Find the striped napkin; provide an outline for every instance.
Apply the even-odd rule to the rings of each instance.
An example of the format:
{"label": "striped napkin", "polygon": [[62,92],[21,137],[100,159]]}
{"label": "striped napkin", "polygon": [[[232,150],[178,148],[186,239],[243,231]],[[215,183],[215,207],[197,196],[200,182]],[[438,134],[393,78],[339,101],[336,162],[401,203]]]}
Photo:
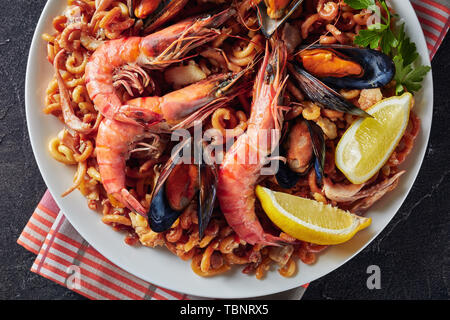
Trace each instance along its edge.
{"label": "striped napkin", "polygon": [[450,24],[450,0],[411,0],[410,2],[414,8],[424,33],[430,54],[432,60],[448,31]]}
{"label": "striped napkin", "polygon": [[[179,293],[154,285],[138,278],[118,267],[104,257],[84,240],[68,221],[59,209],[48,190],[44,195],[19,238],[16,242],[37,255],[31,270],[90,299],[109,299],[113,300],[132,299],[138,300],[145,299],[167,300],[180,299],[192,300],[204,298]],[[269,299],[300,299],[306,289],[307,285],[276,295],[263,297]],[[74,272],[78,272],[77,277]]]}
{"label": "striped napkin", "polygon": [[[180,300],[185,299],[203,299],[199,297],[187,295],[156,286],[132,275],[110,262],[85,241],[67,220],[54,201],[50,194],[47,190],[19,238],[16,242],[37,255],[31,270],[90,299],[109,299],[113,300],[126,299]],[[449,28],[450,0],[411,0],[424,32],[431,59],[435,55]],[[276,295],[272,295],[259,298],[276,299],[301,299],[308,285],[308,284]]]}

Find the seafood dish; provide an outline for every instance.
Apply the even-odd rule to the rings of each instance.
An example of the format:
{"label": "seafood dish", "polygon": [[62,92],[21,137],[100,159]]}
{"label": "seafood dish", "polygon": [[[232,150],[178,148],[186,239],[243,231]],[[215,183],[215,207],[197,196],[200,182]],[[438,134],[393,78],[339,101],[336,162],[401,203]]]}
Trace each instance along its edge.
{"label": "seafood dish", "polygon": [[299,263],[312,264],[332,245],[339,245],[370,226],[371,220],[363,215],[372,205],[395,188],[405,172],[401,165],[412,151],[420,129],[420,120],[414,112],[414,95],[430,68],[420,64],[420,58],[393,9],[383,0],[352,1],[338,0],[68,0],[66,9],[53,19],[53,32],[41,35],[47,46],[47,58],[55,74],[47,86],[43,112],[59,119],[65,127],[48,142],[49,153],[57,162],[76,168],[72,185],[61,194],[66,197],[77,189],[86,198],[88,207],[99,214],[103,223],[124,234],[126,244],[131,246],[164,247],[189,264],[195,274],[205,277],[222,275],[238,265],[244,273],[262,280],[273,266],[284,277],[292,277],[299,271]]}

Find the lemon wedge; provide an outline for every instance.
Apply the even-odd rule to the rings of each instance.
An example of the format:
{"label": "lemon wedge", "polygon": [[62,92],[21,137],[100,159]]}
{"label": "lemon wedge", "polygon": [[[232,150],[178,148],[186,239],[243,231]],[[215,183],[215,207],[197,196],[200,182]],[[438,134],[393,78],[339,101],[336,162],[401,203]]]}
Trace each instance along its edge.
{"label": "lemon wedge", "polygon": [[401,96],[397,96],[384,99],[372,106],[366,111],[374,118],[363,118],[356,121],[349,127],[341,138],[336,148],[335,157],[335,161],[337,166],[344,175],[354,184],[360,184],[369,180],[375,173],[379,171],[389,158],[395,149],[403,135],[408,124],[410,111],[413,101],[413,97],[410,93],[406,93]]}
{"label": "lemon wedge", "polygon": [[332,245],[345,242],[352,238],[357,232],[367,227],[371,224],[371,219],[355,215],[347,211],[317,201],[295,196],[280,192],[276,192],[258,185],[256,188],[256,194],[265,212],[272,222],[276,225],[284,232],[297,239],[320,245]]}

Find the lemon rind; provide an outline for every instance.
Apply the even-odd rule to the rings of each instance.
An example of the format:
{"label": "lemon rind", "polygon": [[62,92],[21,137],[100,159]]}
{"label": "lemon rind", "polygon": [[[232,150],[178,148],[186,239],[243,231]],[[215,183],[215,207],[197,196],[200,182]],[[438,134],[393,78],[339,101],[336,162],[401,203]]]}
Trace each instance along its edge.
{"label": "lemon rind", "polygon": [[[342,159],[342,153],[338,153],[341,143],[344,143],[342,137],[341,139],[336,147],[335,160],[336,165],[341,172],[345,175],[348,180],[354,184],[361,184],[367,181],[380,170],[392,154],[403,136],[409,121],[409,116],[414,97],[410,93],[406,93],[401,96],[396,96],[384,99],[371,107],[366,111],[370,114],[377,112],[381,108],[389,104],[393,100],[409,99],[410,101],[408,107],[405,111],[405,114],[401,129],[388,149],[390,151],[386,153],[385,157],[374,168],[365,175],[356,179],[351,175],[353,171],[345,165]],[[357,130],[364,120],[365,119],[359,119],[352,124],[343,135],[350,134]]]}
{"label": "lemon rind", "polygon": [[[257,186],[256,192],[259,197],[262,206],[267,215],[273,223],[275,223],[282,231],[299,240],[305,241],[321,245],[331,245],[343,243],[349,240],[359,231],[367,227],[371,224],[371,218],[360,217],[344,210],[317,202],[321,206],[326,206],[335,210],[338,209],[350,215],[353,220],[351,225],[343,229],[330,229],[315,225],[299,219],[279,205],[275,197],[275,192],[262,186]],[[274,212],[280,214],[284,217],[280,220]],[[297,227],[293,227],[292,224],[286,223],[286,221],[290,221],[296,224]],[[315,200],[305,199],[304,200],[314,201]]]}

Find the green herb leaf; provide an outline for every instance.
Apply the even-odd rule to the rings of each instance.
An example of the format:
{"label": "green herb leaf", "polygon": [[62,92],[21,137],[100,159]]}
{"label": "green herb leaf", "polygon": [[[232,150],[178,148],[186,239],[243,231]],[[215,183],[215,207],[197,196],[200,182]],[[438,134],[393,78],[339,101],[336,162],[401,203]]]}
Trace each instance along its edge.
{"label": "green herb leaf", "polygon": [[[387,18],[385,18],[379,13],[382,19],[383,23],[375,23],[368,26],[366,30],[361,30],[355,38],[354,43],[360,46],[367,47],[368,45],[372,49],[377,49],[379,46],[385,54],[389,54],[393,48],[397,46],[398,42],[390,27],[391,23],[391,15],[389,10],[384,0],[379,0],[379,2],[387,14]],[[351,6],[360,7],[374,10],[378,10],[375,5],[376,1],[372,0],[363,1],[359,0],[354,3],[350,1],[352,3],[347,2]],[[364,5],[367,7],[362,7]]]}
{"label": "green herb leaf", "polygon": [[351,7],[356,10],[365,9],[372,5],[375,5],[375,0],[345,0],[345,4],[346,3]]}
{"label": "green herb leaf", "polygon": [[[419,57],[416,46],[406,35],[405,30],[405,24],[402,24],[396,35],[391,29],[391,14],[385,0],[377,0],[381,7],[387,12],[387,18],[381,17],[383,23],[378,23],[370,25],[366,30],[360,30],[354,41],[355,44],[364,47],[369,47],[373,49],[381,48],[382,52],[392,56],[396,69],[395,79],[396,83],[396,94],[398,95],[406,91],[413,93],[421,89],[421,83],[431,68],[427,66],[417,65],[417,61]],[[353,8],[358,10],[363,9],[372,9],[376,2],[376,0],[345,0],[345,2]]]}
{"label": "green herb leaf", "polygon": [[367,47],[370,46],[370,48],[374,49],[378,48],[381,38],[381,34],[375,30],[360,30],[358,34],[355,38],[354,43],[358,45],[363,47]]}
{"label": "green herb leaf", "polygon": [[403,59],[400,55],[396,55],[393,60],[396,67],[396,71],[395,80],[397,84],[396,89],[396,94],[399,95],[405,91],[405,89],[410,92],[413,93],[421,89],[421,84],[423,80],[426,75],[431,69],[431,67],[422,65],[415,67],[413,63],[405,64]]}
{"label": "green herb leaf", "polygon": [[422,66],[415,67],[412,71],[408,73],[407,77],[404,79],[403,83],[406,88],[411,92],[415,92],[421,89],[422,88],[421,84],[423,80],[426,75],[431,69],[431,68],[432,67],[420,65]]}
{"label": "green herb leaf", "polygon": [[380,45],[382,50],[385,54],[389,54],[394,47],[395,49],[398,45],[398,42],[393,32],[388,28],[381,39],[381,41]]}
{"label": "green herb leaf", "polygon": [[398,54],[403,58],[405,66],[412,63],[417,59],[419,55],[417,52],[416,45],[410,41],[410,39],[406,37],[406,34],[404,30],[405,24],[402,24],[399,30],[398,45]]}
{"label": "green herb leaf", "polygon": [[388,27],[387,25],[379,23],[375,23],[373,24],[368,26],[367,29],[372,31],[376,31],[380,33],[385,31]]}

